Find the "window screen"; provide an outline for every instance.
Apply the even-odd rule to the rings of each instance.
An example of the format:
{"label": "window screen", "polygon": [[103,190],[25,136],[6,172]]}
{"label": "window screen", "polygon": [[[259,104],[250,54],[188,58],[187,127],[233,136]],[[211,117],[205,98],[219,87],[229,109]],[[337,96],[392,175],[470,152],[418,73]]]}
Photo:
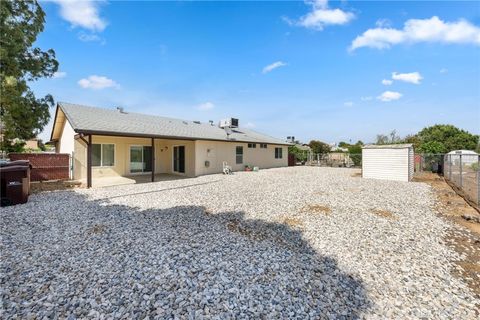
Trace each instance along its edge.
{"label": "window screen", "polygon": [[114,166],[114,145],[112,144],[102,144],[102,166]]}
{"label": "window screen", "polygon": [[281,148],[275,148],[275,159],[282,159],[283,153],[282,155],[283,149]]}
{"label": "window screen", "polygon": [[243,147],[241,146],[237,146],[236,149],[236,164],[242,164],[243,162]]}
{"label": "window screen", "polygon": [[114,166],[114,145],[112,144],[92,144],[92,166]]}
{"label": "window screen", "polygon": [[101,166],[101,144],[92,144],[92,166]]}

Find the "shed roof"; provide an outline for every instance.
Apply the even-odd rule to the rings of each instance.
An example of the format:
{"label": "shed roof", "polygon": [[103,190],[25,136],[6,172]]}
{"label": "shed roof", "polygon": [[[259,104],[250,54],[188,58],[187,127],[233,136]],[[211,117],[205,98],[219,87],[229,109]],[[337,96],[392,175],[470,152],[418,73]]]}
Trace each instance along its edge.
{"label": "shed roof", "polygon": [[413,144],[396,144],[382,145],[378,145],[370,144],[362,147],[362,149],[400,149],[409,148],[413,147]]}
{"label": "shed roof", "polygon": [[[167,138],[198,140],[235,141],[241,142],[264,143],[286,145],[291,145],[282,140],[244,128],[231,128],[231,134],[227,135],[226,131],[218,126],[207,123],[202,123],[158,116],[127,112],[121,112],[117,110],[102,108],[59,102],[57,105],[57,113],[56,117],[61,120],[58,110],[60,109],[76,133],[145,137]],[[56,118],[52,131],[52,140],[56,140],[60,130],[56,130],[57,120]]]}

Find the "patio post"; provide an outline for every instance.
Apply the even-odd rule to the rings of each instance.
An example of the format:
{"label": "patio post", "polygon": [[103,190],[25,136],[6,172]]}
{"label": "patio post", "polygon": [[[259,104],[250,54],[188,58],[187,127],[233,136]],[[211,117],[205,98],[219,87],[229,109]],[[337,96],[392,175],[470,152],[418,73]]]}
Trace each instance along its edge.
{"label": "patio post", "polygon": [[151,138],[151,150],[152,148],[151,157],[152,167],[151,178],[151,182],[154,182],[155,178],[155,151],[154,138]]}
{"label": "patio post", "polygon": [[91,133],[88,137],[87,152],[87,188],[91,188],[92,186],[92,136]]}

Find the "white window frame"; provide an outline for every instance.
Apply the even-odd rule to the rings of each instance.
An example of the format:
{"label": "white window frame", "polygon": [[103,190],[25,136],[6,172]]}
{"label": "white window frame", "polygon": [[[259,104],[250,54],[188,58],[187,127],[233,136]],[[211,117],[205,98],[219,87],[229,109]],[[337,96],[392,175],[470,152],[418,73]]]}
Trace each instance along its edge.
{"label": "white window frame", "polygon": [[267,144],[265,143],[260,143],[260,148],[263,149],[267,149]]}
{"label": "white window frame", "polygon": [[[275,151],[274,156],[275,154],[275,159],[283,159],[283,148],[281,147],[275,147]],[[278,149],[281,152],[277,152]]]}
{"label": "white window frame", "polygon": [[[96,166],[92,164],[92,168],[111,168],[115,167],[116,161],[116,153],[117,155],[116,148],[116,144],[114,143],[93,143],[92,141],[92,157],[93,155],[93,145],[98,145],[102,146],[100,148],[101,153],[100,154],[100,166]],[[112,145],[114,146],[114,150],[113,165],[109,166],[107,166],[103,165],[103,145]]]}
{"label": "white window frame", "polygon": [[[131,161],[131,147],[142,147],[142,161],[144,161],[143,156],[143,148],[145,147],[153,147],[150,145],[136,144],[132,144],[134,145],[129,145],[128,152],[128,166],[129,174],[132,175],[136,175],[151,174],[151,171],[143,171],[142,169],[142,172],[132,172],[130,167]],[[153,149],[155,148],[151,148],[153,153]]]}

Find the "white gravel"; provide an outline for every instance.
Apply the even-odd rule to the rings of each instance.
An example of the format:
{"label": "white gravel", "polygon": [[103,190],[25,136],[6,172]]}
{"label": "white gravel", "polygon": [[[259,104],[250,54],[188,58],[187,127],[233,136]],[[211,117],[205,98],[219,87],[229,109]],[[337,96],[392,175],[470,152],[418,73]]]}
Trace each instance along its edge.
{"label": "white gravel", "polygon": [[[228,319],[233,318],[331,318],[367,318],[371,319],[410,318],[474,319],[479,302],[463,282],[452,276],[453,261],[459,258],[441,239],[452,226],[435,215],[433,194],[427,184],[372,180],[352,177],[353,169],[296,167],[237,173],[231,176],[213,175],[190,179],[96,189],[44,193],[32,196],[27,204],[1,209],[1,318],[146,318]],[[332,209],[329,214],[308,211],[307,205],[321,205]],[[395,217],[385,218],[372,213],[371,209],[389,210]]]}

